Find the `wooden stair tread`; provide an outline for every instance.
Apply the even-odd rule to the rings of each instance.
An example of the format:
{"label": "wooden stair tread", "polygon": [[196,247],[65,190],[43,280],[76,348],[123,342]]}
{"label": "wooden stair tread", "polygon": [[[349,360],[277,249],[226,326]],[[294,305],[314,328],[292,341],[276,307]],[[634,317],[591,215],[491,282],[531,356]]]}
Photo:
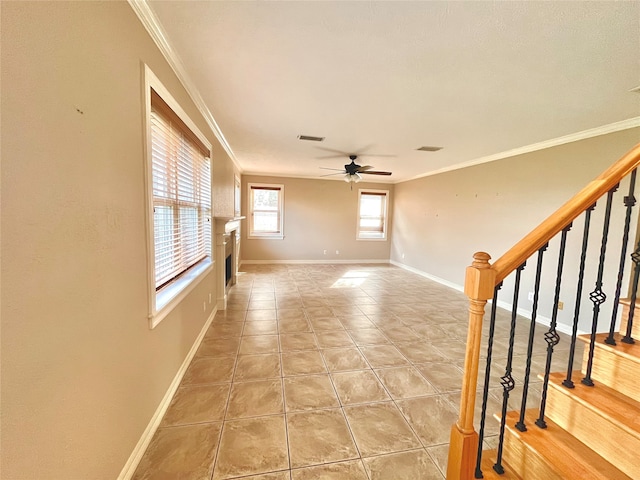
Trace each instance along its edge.
{"label": "wooden stair tread", "polygon": [[513,411],[507,413],[506,425],[512,435],[518,438],[531,452],[540,456],[556,471],[560,478],[573,479],[621,480],[630,478],[605,459],[550,420],[546,418],[547,428],[543,430],[534,424],[539,412],[535,410],[527,410],[524,421],[528,426],[527,432],[521,432],[512,426],[519,420],[519,412]]}
{"label": "wooden stair tread", "polygon": [[[640,339],[636,340],[636,343],[632,344],[628,344],[621,341],[623,337],[617,333],[613,335],[617,345],[613,346],[605,343],[604,340],[608,337],[608,333],[601,333],[596,335],[595,339],[597,348],[601,348],[634,361],[640,363]],[[587,334],[583,335],[579,335],[577,338],[587,344],[590,342],[590,335]]]}
{"label": "wooden stair tread", "polygon": [[[640,375],[640,341],[635,344],[626,344],[621,342],[622,337],[618,334],[613,335],[618,345],[613,346],[603,343],[608,334],[597,334],[594,346],[595,350],[592,367],[591,378],[599,385],[604,384],[633,399],[640,403],[640,383],[637,379]],[[584,374],[588,366],[588,348],[585,348],[582,361],[581,370]],[[587,343],[590,336],[581,336],[581,340]]]}
{"label": "wooden stair tread", "polygon": [[505,469],[505,473],[501,475],[494,471],[492,466],[496,463],[497,453],[496,449],[483,451],[481,463],[481,467],[483,474],[483,478],[486,480],[521,480],[521,478],[510,468]]}
{"label": "wooden stair tread", "polygon": [[594,410],[600,415],[619,425],[637,438],[640,438],[640,403],[603,384],[598,383],[592,387],[586,386],[579,381],[574,381],[575,388],[572,389],[562,386],[562,382],[565,378],[565,374],[561,373],[551,373],[549,377],[550,386],[555,387],[559,391]]}

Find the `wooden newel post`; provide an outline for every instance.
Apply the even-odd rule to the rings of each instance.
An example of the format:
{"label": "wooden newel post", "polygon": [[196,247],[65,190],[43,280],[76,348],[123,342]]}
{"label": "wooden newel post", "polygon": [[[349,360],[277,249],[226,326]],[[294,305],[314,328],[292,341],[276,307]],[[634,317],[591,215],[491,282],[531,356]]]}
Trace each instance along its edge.
{"label": "wooden newel post", "polygon": [[466,480],[474,478],[475,466],[478,447],[478,435],[474,428],[474,413],[483,317],[487,301],[493,297],[495,285],[496,273],[489,263],[490,255],[484,252],[474,253],[474,260],[471,266],[467,267],[465,278],[465,294],[470,298],[469,319],[466,354],[461,395],[460,410],[458,421],[452,426],[451,433],[447,472],[447,480]]}

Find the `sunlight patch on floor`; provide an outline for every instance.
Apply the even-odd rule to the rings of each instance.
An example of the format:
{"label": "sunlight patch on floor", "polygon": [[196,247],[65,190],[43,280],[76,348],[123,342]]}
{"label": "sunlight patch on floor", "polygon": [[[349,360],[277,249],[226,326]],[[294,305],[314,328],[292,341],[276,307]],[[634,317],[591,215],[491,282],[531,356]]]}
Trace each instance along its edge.
{"label": "sunlight patch on floor", "polygon": [[352,270],[347,272],[330,287],[333,288],[355,288],[361,286],[365,281],[369,275],[369,273],[355,270]]}

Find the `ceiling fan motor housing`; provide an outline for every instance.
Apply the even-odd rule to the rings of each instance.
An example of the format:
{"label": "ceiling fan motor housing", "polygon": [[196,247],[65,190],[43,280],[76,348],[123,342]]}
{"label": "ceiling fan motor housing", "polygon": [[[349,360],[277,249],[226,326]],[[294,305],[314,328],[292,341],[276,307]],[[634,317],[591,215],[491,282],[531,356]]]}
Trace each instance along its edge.
{"label": "ceiling fan motor housing", "polygon": [[355,156],[351,156],[351,163],[344,166],[345,170],[348,174],[353,175],[358,172],[358,170],[362,167],[354,162],[355,158]]}

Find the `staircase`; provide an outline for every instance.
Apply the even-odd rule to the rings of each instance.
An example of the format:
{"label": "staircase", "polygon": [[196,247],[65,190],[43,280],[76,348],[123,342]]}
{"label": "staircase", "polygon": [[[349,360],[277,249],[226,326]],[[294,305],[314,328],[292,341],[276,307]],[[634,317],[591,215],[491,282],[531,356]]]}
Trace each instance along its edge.
{"label": "staircase", "polygon": [[[620,299],[621,290],[630,282],[629,291],[637,292],[640,276],[640,234],[635,241],[629,240],[633,219],[638,217],[634,194],[636,170],[640,163],[639,144],[495,262],[490,264],[490,256],[482,252],[475,254],[473,263],[466,271],[465,292],[470,299],[468,340],[459,419],[452,427],[447,476],[449,480],[480,478],[494,479],[640,479],[640,299],[633,293],[629,299]],[[514,338],[523,319],[518,314],[518,302],[522,302],[521,277],[527,261],[535,271],[535,288],[524,371],[514,361],[522,352],[515,352]],[[556,330],[564,283],[576,286],[567,370],[558,371],[554,353],[561,339]],[[550,318],[539,320],[536,315],[543,304],[540,287],[546,250],[553,241],[556,276]],[[568,275],[565,259],[568,235],[575,221],[579,225],[578,234],[582,233],[580,267]],[[504,328],[495,329],[498,298],[502,285],[507,285],[511,307],[511,321],[507,336]],[[497,449],[483,451],[485,425],[493,421],[501,423]],[[499,383],[503,391],[502,411],[486,412],[491,381]],[[536,329],[544,329],[547,362],[543,373],[534,372],[540,364],[533,365],[534,344],[539,351],[540,336]],[[616,216],[615,194],[622,183],[626,191],[619,214],[625,225],[612,235],[611,218]],[[606,202],[602,226],[591,226],[591,213],[604,198]],[[482,405],[480,417],[474,419],[476,388],[482,388]],[[509,345],[502,364],[495,358],[494,339],[499,346]],[[541,392],[539,401],[533,403],[527,393],[535,381]],[[618,271],[612,285],[605,285],[613,276],[604,274],[614,263]],[[578,335],[578,326],[586,323],[590,323],[591,334]],[[595,240],[600,245],[598,259],[588,245]],[[617,239],[614,253],[607,252],[609,237]],[[574,357],[581,342],[585,346],[582,359]],[[490,299],[491,310],[485,319],[485,307]],[[597,261],[597,274],[587,264]],[[522,398],[514,399],[516,386]],[[589,312],[585,305],[589,300],[592,304]],[[612,312],[603,313],[607,304]]]}
{"label": "staircase", "polygon": [[[545,422],[548,428],[542,430],[534,426],[523,432],[516,430],[517,412],[507,413],[504,447],[504,468],[513,472],[514,478],[531,479],[627,479],[640,478],[640,390],[637,385],[640,375],[640,345],[626,345],[621,349],[613,348],[603,343],[606,334],[597,336],[592,376],[595,386],[587,386],[577,381],[572,390],[564,386],[565,373],[550,373]],[[538,410],[527,411],[530,425],[534,425]],[[584,376],[588,359],[588,349],[585,349],[582,372]],[[579,336],[579,340],[589,343],[589,336]],[[619,342],[622,336],[618,335],[615,340]]]}

